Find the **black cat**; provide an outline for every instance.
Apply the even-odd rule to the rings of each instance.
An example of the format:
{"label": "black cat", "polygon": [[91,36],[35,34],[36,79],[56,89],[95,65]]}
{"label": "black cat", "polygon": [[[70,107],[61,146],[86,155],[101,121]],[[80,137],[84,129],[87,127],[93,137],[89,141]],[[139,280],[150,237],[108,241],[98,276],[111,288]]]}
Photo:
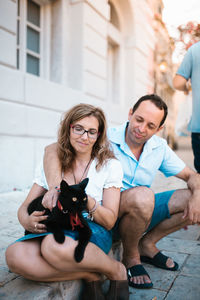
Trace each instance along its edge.
{"label": "black cat", "polygon": [[[91,231],[88,225],[87,220],[82,217],[82,211],[87,209],[87,202],[88,200],[87,195],[85,192],[85,188],[88,183],[89,178],[85,178],[81,183],[69,186],[66,181],[62,180],[60,187],[60,193],[55,207],[51,211],[43,207],[42,202],[43,196],[38,197],[31,202],[28,207],[28,211],[29,215],[34,211],[41,211],[45,210],[45,215],[49,215],[48,216],[47,220],[42,221],[46,226],[48,231],[53,233],[55,240],[59,243],[63,243],[65,239],[63,229],[77,230],[79,234],[78,244],[75,250],[74,256],[76,261],[79,262],[83,259],[85,249],[89,241],[91,235]],[[26,230],[25,235],[31,233]]]}

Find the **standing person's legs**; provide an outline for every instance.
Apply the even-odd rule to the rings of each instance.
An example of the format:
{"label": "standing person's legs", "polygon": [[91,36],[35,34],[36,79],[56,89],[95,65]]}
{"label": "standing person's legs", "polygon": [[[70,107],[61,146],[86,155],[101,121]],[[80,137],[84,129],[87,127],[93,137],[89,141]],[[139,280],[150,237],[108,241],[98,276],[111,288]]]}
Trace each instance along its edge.
{"label": "standing person's legs", "polygon": [[194,157],[194,165],[197,172],[200,173],[200,133],[192,133],[191,136],[192,146]]}

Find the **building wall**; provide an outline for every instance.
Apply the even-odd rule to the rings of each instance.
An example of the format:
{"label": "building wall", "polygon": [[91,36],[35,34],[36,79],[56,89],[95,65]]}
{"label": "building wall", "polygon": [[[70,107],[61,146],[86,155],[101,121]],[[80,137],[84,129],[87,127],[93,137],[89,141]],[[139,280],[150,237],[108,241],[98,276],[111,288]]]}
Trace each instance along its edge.
{"label": "building wall", "polygon": [[[151,76],[152,60],[152,54],[155,42],[152,24],[153,12],[148,1],[126,0],[112,0],[111,2],[115,8],[119,18],[120,28],[117,29],[110,24],[110,6],[107,0],[36,0],[41,6],[41,76],[36,76],[28,73],[23,69],[16,69],[17,8],[17,2],[13,0],[5,0],[0,2],[0,76],[1,80],[0,93],[0,159],[1,163],[0,186],[0,192],[14,189],[22,189],[31,186],[35,167],[42,157],[44,146],[56,140],[57,131],[62,113],[75,104],[82,102],[90,103],[103,108],[106,113],[109,125],[117,125],[126,120],[129,108],[141,96],[153,90],[154,83]],[[117,51],[114,55],[115,78],[111,91],[114,95],[112,99],[109,95],[108,47],[109,41]]]}

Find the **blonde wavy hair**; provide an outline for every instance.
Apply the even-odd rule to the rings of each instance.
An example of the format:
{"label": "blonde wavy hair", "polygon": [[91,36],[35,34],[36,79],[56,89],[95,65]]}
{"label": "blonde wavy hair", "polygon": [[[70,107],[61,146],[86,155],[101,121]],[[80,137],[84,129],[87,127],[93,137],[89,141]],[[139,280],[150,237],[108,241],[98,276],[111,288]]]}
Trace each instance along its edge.
{"label": "blonde wavy hair", "polygon": [[97,158],[97,164],[96,169],[98,170],[107,160],[111,158],[115,158],[114,154],[110,148],[110,144],[108,140],[106,130],[107,132],[107,124],[105,116],[101,109],[92,105],[86,104],[80,104],[73,107],[65,113],[64,117],[60,124],[60,127],[58,133],[58,141],[57,146],[58,156],[61,166],[63,172],[71,168],[74,161],[76,155],[73,147],[70,142],[70,125],[86,117],[90,116],[94,116],[98,120],[99,126],[98,131],[99,135],[93,147],[91,157],[92,159]]}

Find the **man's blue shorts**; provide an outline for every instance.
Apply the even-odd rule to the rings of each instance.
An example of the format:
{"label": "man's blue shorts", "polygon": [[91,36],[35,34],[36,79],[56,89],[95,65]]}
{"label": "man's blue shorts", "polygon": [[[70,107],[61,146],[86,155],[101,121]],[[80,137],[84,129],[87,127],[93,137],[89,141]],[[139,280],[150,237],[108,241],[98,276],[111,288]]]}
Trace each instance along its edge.
{"label": "man's blue shorts", "polygon": [[168,203],[171,197],[175,190],[169,190],[171,191],[167,191],[160,193],[156,193],[155,196],[155,204],[151,222],[147,230],[148,231],[150,230],[162,221],[167,218],[171,218],[168,206]]}
{"label": "man's blue shorts", "polygon": [[[150,225],[149,226],[146,231],[149,231],[154,227],[165,219],[169,218],[171,217],[169,211],[168,204],[171,197],[175,190],[169,190],[171,191],[167,191],[160,193],[156,193],[155,196],[155,204],[153,213]],[[118,228],[120,221],[120,219],[118,219],[113,229],[113,240],[116,241],[120,239],[119,231]]]}

